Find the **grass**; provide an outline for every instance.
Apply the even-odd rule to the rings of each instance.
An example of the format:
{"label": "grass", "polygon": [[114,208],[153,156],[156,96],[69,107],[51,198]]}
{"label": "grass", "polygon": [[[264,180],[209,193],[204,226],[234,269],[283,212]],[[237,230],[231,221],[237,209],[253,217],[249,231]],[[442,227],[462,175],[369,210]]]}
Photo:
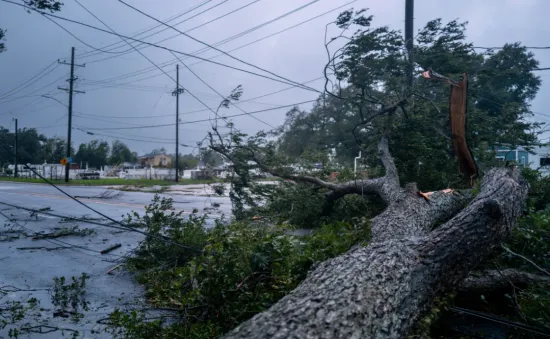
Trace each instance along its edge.
{"label": "grass", "polygon": [[[142,187],[159,186],[182,185],[203,184],[207,184],[215,182],[214,180],[180,179],[178,183],[174,181],[162,180],[154,179],[150,180],[146,179],[128,179],[115,178],[111,179],[87,180],[71,180],[67,184],[63,179],[57,180],[49,180],[57,185],[93,186],[111,186],[118,185]],[[41,179],[18,178],[8,177],[1,177],[0,182],[13,182],[32,183],[47,184]]]}

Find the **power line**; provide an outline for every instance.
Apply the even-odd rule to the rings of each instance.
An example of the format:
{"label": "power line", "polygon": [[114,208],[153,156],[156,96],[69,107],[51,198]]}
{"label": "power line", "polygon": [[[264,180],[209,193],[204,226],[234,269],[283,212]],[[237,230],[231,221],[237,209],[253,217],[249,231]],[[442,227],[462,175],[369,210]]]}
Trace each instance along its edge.
{"label": "power line", "polygon": [[[204,23],[201,24],[184,31],[187,33],[192,31],[228,16],[241,10],[257,2],[262,0],[256,0],[236,9],[229,12],[221,15]],[[122,52],[122,54],[97,60],[92,62],[104,61],[110,59],[127,54],[133,51],[129,49]],[[165,28],[157,32],[150,34],[141,38],[141,39],[145,39],[158,34],[171,28]],[[229,0],[225,0],[209,8],[209,9],[197,14],[198,15],[208,11],[214,8],[219,6],[228,1]],[[178,34],[165,38],[157,42],[157,44],[171,39],[175,37],[180,36]],[[180,25],[180,24],[189,20],[195,17],[194,16],[174,24],[174,26]],[[160,24],[155,27],[163,26],[163,24]],[[146,48],[146,46],[142,48]]]}
{"label": "power line", "polygon": [[15,93],[19,92],[17,91],[15,90],[19,89],[22,85],[23,86],[32,81],[38,76],[50,68],[51,66],[56,65],[54,68],[58,67],[57,60],[56,60],[43,69],[33,76],[25,81],[14,88],[6,92],[0,94],[0,99],[2,99],[6,97],[6,96],[10,96],[14,94],[12,92],[16,91]]}
{"label": "power line", "polygon": [[488,314],[466,309],[458,307],[450,307],[451,310],[458,313],[463,313],[480,318],[498,323],[509,326],[514,327],[526,331],[547,337],[550,337],[550,333],[544,333],[541,329],[528,325],[509,321],[508,319]]}
{"label": "power line", "polygon": [[106,51],[99,48],[93,46],[89,44],[84,41],[67,29],[62,25],[49,17],[45,16],[46,20],[47,19],[59,27],[78,41],[88,47],[94,50],[104,53],[113,53],[115,52]]}
{"label": "power line", "polygon": [[[192,8],[174,16],[174,17],[168,19],[165,21],[169,22],[189,13],[203,6],[212,1],[213,0],[207,0],[200,4],[199,4]],[[163,25],[157,25],[155,26],[141,31],[133,35],[133,37],[136,37],[152,30]],[[80,58],[93,56],[102,53],[98,53],[93,51],[89,51],[77,56]],[[220,5],[221,3],[217,5],[195,15],[176,24],[180,24],[205,12],[211,9]],[[121,44],[121,42],[116,42],[105,46],[102,48],[107,48],[113,46]],[[125,44],[123,44],[118,47],[111,49],[111,51],[120,48]],[[126,51],[116,52],[117,53],[124,54],[127,50]],[[154,35],[159,33],[163,31],[158,32],[153,34]],[[152,35],[142,37],[146,38]],[[225,2],[229,0],[223,1]]]}
{"label": "power line", "polygon": [[[24,98],[25,96],[21,97],[11,98],[9,97],[16,93],[20,92],[32,86],[49,74],[53,72],[60,65],[58,65],[53,68],[38,78],[12,93],[1,98],[0,99],[1,100],[5,100],[1,102],[0,103],[5,103],[9,102],[14,101],[20,98]],[[35,93],[46,87],[48,87],[64,78],[65,76],[64,74],[63,76],[55,80],[47,85],[27,94],[26,97]]]}
{"label": "power line", "polygon": [[[316,19],[342,8],[357,1],[358,0],[352,0],[352,1],[310,18],[300,22],[294,25],[281,30],[253,41],[230,50],[227,52],[232,52],[259,42],[297,27]],[[248,34],[268,24],[283,18],[283,17],[292,13],[292,11],[284,14],[274,19],[270,20],[252,28],[214,44],[217,46],[224,44],[244,35]],[[125,78],[131,77],[150,72],[156,69],[155,67],[148,67],[143,69],[100,81],[103,82],[108,82]],[[160,64],[163,67],[167,67],[178,61],[174,59]],[[161,73],[157,74],[137,81],[149,79],[161,75]],[[224,54],[220,54],[208,59],[212,59]],[[190,65],[192,66],[201,62],[200,61]],[[174,35],[178,36],[179,34]],[[156,43],[163,42],[162,41]]]}
{"label": "power line", "polygon": [[[205,23],[196,26],[185,31],[189,32],[204,26],[218,20],[223,18],[235,12],[245,8],[254,3],[254,2],[248,4],[228,13],[224,14]],[[198,15],[208,11],[214,8],[219,6],[228,1],[229,0],[225,0],[215,5],[204,11],[197,14]],[[157,32],[150,34],[141,39],[145,39],[158,34],[169,29],[170,28],[165,28]],[[180,35],[178,34],[162,39],[155,43],[158,44],[165,41],[170,40]],[[93,63],[111,59],[118,56],[111,56],[112,57],[108,57],[91,61]],[[174,24],[176,26],[181,24],[195,17],[195,16],[190,17],[184,20]],[[120,56],[131,53],[131,50],[125,50]],[[147,48],[149,46],[145,46],[140,49]],[[164,26],[160,24],[157,26]],[[143,45],[142,43],[137,46]]]}
{"label": "power line", "polygon": [[131,47],[135,49],[141,55],[160,70],[167,76],[170,78],[175,81],[172,77],[150,59],[141,52],[134,46],[121,36],[117,34],[116,33],[113,29],[100,19],[94,14],[90,11],[77,0],[74,1],[80,6],[87,12],[106,27],[113,33],[117,35],[126,43]]}
{"label": "power line", "polygon": [[[125,123],[101,119],[98,119],[90,117],[86,117],[79,115],[78,116],[82,118],[100,121],[104,121],[106,122],[123,124],[137,126],[142,127],[143,125]],[[171,142],[176,140],[174,139],[160,138],[147,136],[147,139],[156,139],[162,141],[169,141]],[[143,138],[143,135],[139,136],[133,135],[121,134],[120,132],[117,134],[120,134],[125,137]],[[195,129],[179,129],[181,130],[190,132],[194,132],[197,130]],[[79,128],[77,128],[81,130],[83,129]],[[86,129],[88,128],[82,127]]]}
{"label": "power line", "polygon": [[[255,40],[246,44],[240,46],[232,49],[226,52],[232,52],[243,48],[259,42],[274,36],[285,32],[309,22],[326,15],[337,10],[349,5],[359,0],[353,0],[345,4],[332,9],[310,18],[276,32]],[[268,23],[270,23],[277,20],[274,19],[268,22],[256,27],[258,27],[255,30],[262,27]],[[237,38],[246,35],[241,32],[233,37]],[[208,59],[214,59],[225,54],[218,54]],[[201,63],[202,61],[197,62],[190,65],[191,66]],[[226,41],[220,44],[220,45],[233,40],[233,39],[228,40]],[[275,18],[278,20],[284,16],[279,16],[281,17]],[[246,34],[250,33],[252,31],[248,30]]]}
{"label": "power line", "polygon": [[[158,139],[156,138],[141,139],[139,138],[131,138],[123,136],[116,135],[112,135],[100,133],[86,131],[85,129],[75,127],[75,130],[76,129],[89,135],[96,135],[118,140],[118,139],[123,140],[133,141],[146,143],[167,144],[171,144],[175,142],[175,139],[171,140],[163,141],[150,140],[153,139]],[[193,141],[184,141],[182,142],[191,143],[195,141]]]}
{"label": "power line", "polygon": [[[213,64],[232,69],[274,81],[290,85],[294,85],[292,83],[257,73],[210,60],[179,51],[169,48],[126,36],[118,33],[113,32],[91,25],[74,20],[66,18],[49,13],[44,12],[22,4],[20,4],[10,0],[0,0],[0,1],[8,3],[32,10],[43,15],[50,16],[62,20],[70,22],[93,29],[99,31],[109,34],[119,36],[119,37],[146,44],[163,50],[170,51],[182,55],[205,61]],[[312,91],[320,93],[321,92],[317,90],[311,89]]]}
{"label": "power line", "polygon": [[[255,114],[263,112],[271,111],[279,109],[291,107],[303,104],[312,103],[318,100],[308,100],[310,101],[305,101],[297,103],[286,105],[279,106],[277,107],[260,110],[250,112],[246,113],[230,115],[225,116],[222,118],[228,118],[242,116],[251,114]],[[176,125],[172,123],[173,124],[165,124],[153,125],[138,127],[131,127],[111,128],[107,127],[103,128],[86,128],[89,130],[110,130],[133,129],[148,128],[163,127]],[[211,119],[201,119],[203,120],[187,121],[179,124],[189,124],[208,121],[211,121]]]}
{"label": "power line", "polygon": [[[127,41],[123,38],[121,37],[125,42],[133,48],[152,64],[158,68],[160,70],[167,76],[175,82],[177,83],[177,81],[173,78],[154,62],[146,56],[134,46]],[[74,1],[78,4],[97,20],[99,21],[110,30],[114,33],[117,33],[100,19],[90,11],[77,0]],[[202,104],[207,108],[209,108],[205,103],[188,90],[186,90],[189,94]],[[216,115],[219,115],[215,111],[210,108],[211,111]]]}
{"label": "power line", "polygon": [[[222,94],[217,91],[189,67],[182,61],[180,60],[185,67],[198,79],[202,82],[213,91],[220,96],[221,99],[224,100],[226,99]],[[261,122],[266,125],[272,128],[274,128],[275,127],[266,122],[254,116],[249,114],[237,105],[235,104],[230,100],[227,100],[230,104],[238,109],[242,112],[248,115],[256,120]],[[172,53],[172,55],[176,56],[177,57],[176,55]]]}
{"label": "power line", "polygon": [[[550,46],[522,46],[522,48],[529,49],[536,49],[543,50],[550,49]],[[483,49],[487,50],[496,49],[503,49],[506,47],[484,47],[476,46],[478,47],[473,47],[471,48],[478,49]]]}
{"label": "power line", "polygon": [[161,144],[165,145],[169,143],[172,143],[176,140],[170,141],[161,141],[149,140],[133,138],[129,138],[125,137],[115,136],[93,132],[90,132],[85,130],[81,128],[75,127],[74,129],[78,130],[87,134],[90,135],[107,137],[108,138],[117,139],[140,142]]}
{"label": "power line", "polygon": [[69,220],[81,222],[95,225],[110,228],[128,231],[141,234],[156,240],[160,240],[169,244],[186,249],[202,252],[202,250],[189,246],[184,245],[173,241],[164,236],[159,236],[142,231],[138,229],[123,225],[122,223],[104,215],[73,197],[57,187],[57,186],[41,176],[31,168],[27,166],[27,168],[34,172],[45,181],[66,195],[82,204],[89,209],[109,220],[122,226],[118,226],[110,224],[106,224],[87,219],[71,217],[58,214],[46,211],[38,210],[8,203],[0,201],[1,204],[14,208],[29,211],[37,214],[41,214]]}
{"label": "power line", "polygon": [[[153,115],[149,116],[128,116],[118,117],[107,115],[101,115],[85,113],[81,112],[76,113],[97,117],[104,117],[116,119],[153,119],[165,117],[171,117],[176,114]],[[240,100],[239,103],[251,102],[257,99],[262,98],[276,94],[296,88],[295,86],[290,86],[277,91],[271,92],[244,100]],[[210,109],[201,109],[197,110],[190,111],[184,112],[179,113],[181,114],[193,114],[207,111]],[[303,82],[302,84],[310,83],[325,78],[322,76]]]}
{"label": "power line", "polygon": [[[63,245],[70,246],[72,249],[77,248],[95,253],[102,254],[101,251],[94,250],[84,246],[69,243],[58,239],[54,239],[42,238],[41,240],[46,241],[55,245]],[[17,219],[8,217],[8,216],[0,210],[0,215],[7,219],[8,222],[14,222],[16,226],[22,229],[35,236],[40,236],[41,234],[18,223]],[[109,253],[106,253],[107,255],[115,257],[123,258],[124,256],[117,255]],[[4,203],[0,201],[0,204],[6,204]]]}
{"label": "power line", "polygon": [[[222,53],[227,56],[235,60],[257,69],[287,81],[291,83],[297,84],[299,86],[303,86],[298,83],[285,77],[279,75],[275,73],[253,64],[236,57],[205,42],[199,39],[197,39],[186,33],[168,24],[163,22],[156,18],[146,13],[127,3],[122,0],[118,0],[119,2],[149,18],[158,22],[162,24],[191,39],[196,42],[200,43],[210,48]],[[311,5],[321,0],[313,0],[308,3],[298,8],[302,9]],[[318,90],[308,87],[303,88],[314,91]]]}
{"label": "power line", "polygon": [[[25,164],[25,168],[33,172],[37,176],[41,179],[72,200],[108,220],[121,226],[101,224],[101,226],[113,228],[121,229],[137,233],[159,240],[161,240],[167,243],[186,249],[190,249],[195,251],[202,252],[201,250],[175,242],[164,236],[159,236],[151,234],[147,232],[141,231],[128,225],[124,225],[123,223],[112,218],[100,212],[92,207],[88,205],[66,192],[50,181],[41,175],[35,170],[31,167]],[[15,154],[6,144],[1,141],[0,140],[0,144],[10,153]],[[72,218],[67,219],[77,220],[78,219]],[[43,213],[47,215],[47,212]],[[36,211],[42,213],[44,212]],[[4,203],[2,204],[9,205]]]}

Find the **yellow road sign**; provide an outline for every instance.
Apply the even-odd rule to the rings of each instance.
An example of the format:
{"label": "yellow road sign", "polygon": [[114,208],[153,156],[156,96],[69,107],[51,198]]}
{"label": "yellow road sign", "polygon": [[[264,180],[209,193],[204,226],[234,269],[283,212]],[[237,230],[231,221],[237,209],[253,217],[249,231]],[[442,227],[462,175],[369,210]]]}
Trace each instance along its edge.
{"label": "yellow road sign", "polygon": [[68,162],[67,158],[64,158],[60,160],[60,163],[65,166],[66,164],[67,166]]}

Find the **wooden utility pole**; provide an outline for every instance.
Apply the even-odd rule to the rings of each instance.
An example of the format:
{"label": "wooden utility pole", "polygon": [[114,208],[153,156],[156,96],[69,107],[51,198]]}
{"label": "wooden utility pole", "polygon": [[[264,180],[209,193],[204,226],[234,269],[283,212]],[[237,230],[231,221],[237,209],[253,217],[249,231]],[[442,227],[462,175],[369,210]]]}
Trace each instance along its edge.
{"label": "wooden utility pole", "polygon": [[[74,60],[75,53],[75,49],[76,48],[72,47],[71,52],[71,63],[62,62],[58,61],[58,63],[72,66],[71,67],[70,72],[69,89],[58,87],[58,89],[66,91],[69,93],[68,118],[68,130],[67,141],[66,158],[69,160],[71,156],[71,140],[72,118],[73,92],[80,93],[85,93],[84,91],[80,91],[74,90],[74,82],[77,78],[74,77],[74,67],[85,67],[85,65],[75,65]],[[65,166],[65,182],[69,182],[69,174],[70,166],[71,162],[69,161]]]}
{"label": "wooden utility pole", "polygon": [[405,0],[405,41],[408,54],[408,58],[409,64],[407,75],[408,75],[408,84],[411,88],[413,84],[414,74],[414,64],[413,45],[414,35],[413,37],[414,23],[414,0]]}
{"label": "wooden utility pole", "polygon": [[175,181],[179,183],[179,95],[184,92],[184,89],[179,87],[179,65],[176,65],[176,88],[172,93],[172,95],[176,97],[176,149],[175,162],[176,176]]}
{"label": "wooden utility pole", "polygon": [[15,124],[14,143],[14,178],[17,178],[18,176],[18,121],[15,117]]}

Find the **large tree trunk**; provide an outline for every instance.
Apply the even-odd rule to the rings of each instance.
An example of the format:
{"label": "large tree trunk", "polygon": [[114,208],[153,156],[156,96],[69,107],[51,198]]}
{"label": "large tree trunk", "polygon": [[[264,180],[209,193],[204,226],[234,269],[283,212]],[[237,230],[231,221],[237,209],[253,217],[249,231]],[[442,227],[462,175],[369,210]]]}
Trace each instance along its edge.
{"label": "large tree trunk", "polygon": [[[334,195],[362,192],[379,194],[388,204],[387,209],[372,220],[372,241],[368,246],[355,248],[344,254],[319,264],[297,288],[266,311],[255,316],[227,334],[224,338],[405,338],[436,297],[458,286],[468,274],[509,232],[520,213],[528,191],[527,185],[513,168],[492,169],[484,176],[480,192],[474,200],[471,191],[445,193],[436,191],[428,202],[418,195],[414,188],[401,189],[394,163],[389,154],[386,140],[382,139],[378,149],[386,170],[385,177],[338,185],[321,182],[316,178],[298,177],[293,179],[308,181],[329,188]],[[433,229],[440,222],[445,223]]]}

